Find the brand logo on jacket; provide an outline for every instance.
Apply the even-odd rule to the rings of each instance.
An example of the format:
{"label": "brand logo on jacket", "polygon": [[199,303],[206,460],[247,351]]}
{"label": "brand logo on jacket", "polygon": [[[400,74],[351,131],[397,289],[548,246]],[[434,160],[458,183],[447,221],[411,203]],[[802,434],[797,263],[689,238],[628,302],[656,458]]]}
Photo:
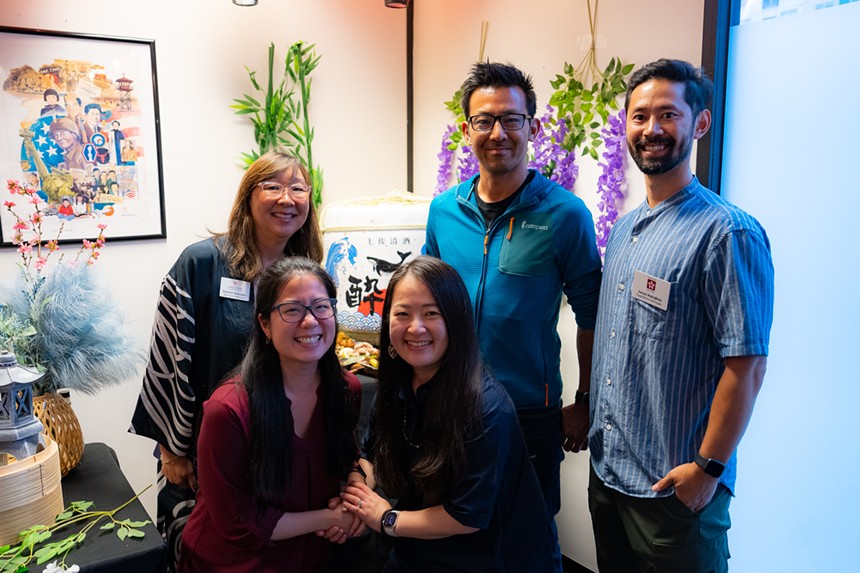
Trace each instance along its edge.
{"label": "brand logo on jacket", "polygon": [[547,225],[541,225],[528,223],[527,221],[523,221],[521,227],[523,229],[528,229],[540,231],[547,231],[550,227]]}

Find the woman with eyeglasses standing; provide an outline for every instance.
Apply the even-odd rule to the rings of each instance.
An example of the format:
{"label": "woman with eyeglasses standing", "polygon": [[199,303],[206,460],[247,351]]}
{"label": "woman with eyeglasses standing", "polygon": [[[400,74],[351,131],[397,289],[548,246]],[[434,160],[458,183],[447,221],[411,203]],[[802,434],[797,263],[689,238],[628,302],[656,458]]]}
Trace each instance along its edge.
{"label": "woman with eyeglasses standing", "polygon": [[[382,352],[379,370],[379,387],[359,469],[349,474],[350,482],[342,495],[344,506],[362,520],[365,525],[389,538],[392,550],[384,573],[437,571],[543,573],[553,570],[549,523],[537,477],[530,462],[516,412],[505,390],[482,365],[469,297],[463,281],[453,268],[437,258],[420,256],[402,266],[391,276],[384,305],[381,329]],[[377,484],[389,498],[397,498],[396,507],[373,491]]]}
{"label": "woman with eyeglasses standing", "polygon": [[199,486],[196,504],[182,535],[181,572],[314,572],[324,569],[333,542],[343,542],[360,524],[341,504],[329,504],[340,492],[340,483],[358,456],[353,434],[361,389],[356,377],[343,371],[334,350],[336,287],[321,266],[303,257],[289,257],[276,262],[262,275],[256,297],[256,318],[246,353],[233,377],[218,387],[205,403],[197,451]]}
{"label": "woman with eyeglasses standing", "polygon": [[310,196],[309,174],[296,158],[281,150],[273,150],[264,154],[248,168],[242,179],[230,214],[227,231],[191,245],[185,249],[162,282],[153,331],[150,356],[130,431],[156,440],[159,477],[157,524],[168,545],[168,572],[174,571],[178,556],[181,532],[194,504],[197,479],[195,472],[196,448],[202,404],[221,381],[241,360],[254,320],[255,283],[266,269],[285,256],[302,255],[320,263],[323,253],[322,239]]}

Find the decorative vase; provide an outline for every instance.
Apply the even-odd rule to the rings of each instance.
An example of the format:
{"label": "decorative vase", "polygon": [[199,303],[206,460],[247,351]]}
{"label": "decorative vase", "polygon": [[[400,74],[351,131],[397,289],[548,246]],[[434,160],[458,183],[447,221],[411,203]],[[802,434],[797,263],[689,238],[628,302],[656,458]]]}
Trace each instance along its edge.
{"label": "decorative vase", "polygon": [[64,477],[80,462],[84,448],[83,434],[78,420],[70,404],[64,397],[57,393],[50,392],[33,398],[34,412],[44,426],[44,432],[54,440],[59,446],[61,472]]}

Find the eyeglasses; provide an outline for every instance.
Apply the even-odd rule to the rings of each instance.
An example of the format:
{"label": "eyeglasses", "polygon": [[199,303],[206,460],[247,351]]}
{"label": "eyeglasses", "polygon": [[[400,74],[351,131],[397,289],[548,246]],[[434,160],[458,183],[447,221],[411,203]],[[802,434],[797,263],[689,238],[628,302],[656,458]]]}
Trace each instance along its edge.
{"label": "eyeglasses", "polygon": [[303,320],[309,311],[317,320],[323,320],[328,319],[334,316],[336,304],[336,299],[332,298],[321,298],[313,301],[308,305],[295,301],[289,301],[273,306],[270,311],[277,311],[281,319],[287,323],[297,323]]}
{"label": "eyeglasses", "polygon": [[507,131],[515,131],[521,129],[524,125],[526,119],[532,120],[533,116],[515,113],[501,115],[483,114],[472,115],[468,118],[468,122],[472,129],[476,131],[483,132],[493,131],[496,121],[499,121],[503,129]]}
{"label": "eyeglasses", "polygon": [[277,199],[282,197],[285,192],[294,200],[303,200],[307,198],[310,192],[310,188],[306,184],[299,182],[293,182],[286,186],[275,182],[262,182],[257,184],[261,188],[261,192],[266,198]]}

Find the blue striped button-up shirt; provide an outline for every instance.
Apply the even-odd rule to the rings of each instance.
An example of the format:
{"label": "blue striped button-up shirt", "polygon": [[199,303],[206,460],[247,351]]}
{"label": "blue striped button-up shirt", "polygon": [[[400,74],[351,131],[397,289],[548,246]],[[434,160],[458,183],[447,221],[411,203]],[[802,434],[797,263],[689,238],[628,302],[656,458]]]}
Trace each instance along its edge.
{"label": "blue striped button-up shirt", "polygon": [[[589,438],[593,468],[600,479],[611,488],[636,497],[657,497],[650,487],[678,465],[692,461],[702,442],[715,390],[724,368],[724,357],[767,355],[773,305],[773,271],[769,242],[763,227],[752,217],[701,186],[695,177],[692,183],[652,209],[645,203],[618,221],[612,231],[607,247],[596,329],[591,387],[591,427]],[[665,310],[632,297],[634,271],[669,283],[668,306]],[[733,491],[737,464],[733,454],[720,481]]]}

